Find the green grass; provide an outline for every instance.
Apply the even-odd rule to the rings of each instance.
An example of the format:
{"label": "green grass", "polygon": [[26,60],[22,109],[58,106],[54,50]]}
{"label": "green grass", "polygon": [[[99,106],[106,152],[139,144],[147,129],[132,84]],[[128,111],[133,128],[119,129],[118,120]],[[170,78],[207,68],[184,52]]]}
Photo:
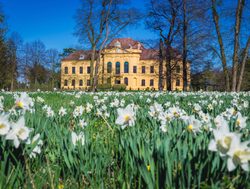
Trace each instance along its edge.
{"label": "green grass", "polygon": [[[197,116],[192,106],[197,103],[202,107],[202,111],[209,114],[213,118],[220,114],[228,108],[233,107],[232,100],[236,99],[238,103],[237,107],[242,114],[248,118],[247,127],[239,132],[243,133],[242,140],[246,141],[250,139],[249,131],[250,127],[250,113],[249,108],[242,108],[243,101],[250,102],[250,93],[242,93],[238,95],[227,93],[155,93],[151,92],[145,93],[141,92],[133,93],[84,93],[77,97],[78,92],[46,92],[37,92],[28,94],[33,98],[41,97],[46,101],[42,103],[35,101],[34,106],[34,112],[25,112],[26,127],[33,128],[30,137],[40,132],[43,143],[41,153],[35,158],[29,158],[32,148],[23,142],[18,149],[14,148],[12,141],[7,141],[0,135],[0,188],[102,188],[206,188],[250,188],[249,174],[239,167],[232,172],[228,172],[226,159],[220,157],[218,153],[209,151],[208,145],[213,136],[211,132],[206,130],[196,134],[187,131],[185,123],[179,119],[174,119],[168,123],[166,134],[160,130],[161,122],[148,114],[150,106],[155,102],[163,105],[169,102],[171,106],[176,105],[189,114]],[[137,111],[135,125],[124,129],[115,123],[117,116],[117,107],[109,107],[116,97],[119,100],[125,99],[124,106],[133,103],[140,107]],[[0,93],[4,98],[4,112],[8,112],[14,105],[13,93]],[[85,137],[85,145],[80,144],[72,145],[71,131],[78,133],[83,132]],[[84,111],[82,115],[78,117],[72,116],[76,106],[86,107],[87,103],[93,104],[93,108],[90,112]],[[109,117],[98,116],[96,112],[106,105]],[[49,105],[56,114],[52,117],[47,117],[44,105]],[[67,116],[59,116],[58,112],[61,106],[67,109]],[[78,124],[82,118],[87,122],[87,127],[81,128]],[[206,106],[215,99],[214,110],[208,110]],[[20,112],[16,115],[11,115],[11,120],[16,120],[24,113]],[[234,126],[234,120],[231,119],[230,124],[234,131],[238,130]],[[93,96],[106,100],[99,103]],[[219,100],[224,101],[220,106]],[[148,98],[152,102],[147,102]]]}

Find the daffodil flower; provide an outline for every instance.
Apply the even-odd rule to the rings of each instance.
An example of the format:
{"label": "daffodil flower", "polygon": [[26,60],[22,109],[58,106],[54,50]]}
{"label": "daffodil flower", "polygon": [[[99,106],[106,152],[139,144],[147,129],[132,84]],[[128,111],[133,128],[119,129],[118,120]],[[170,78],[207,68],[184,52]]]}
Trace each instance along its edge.
{"label": "daffodil flower", "polygon": [[241,142],[238,140],[231,143],[229,151],[227,153],[228,157],[229,155],[227,162],[227,167],[229,171],[233,171],[237,166],[241,166],[242,169],[246,171],[249,171],[249,163],[248,163],[250,160],[250,149],[248,146],[248,145],[250,142],[250,141],[246,142]]}
{"label": "daffodil flower", "polygon": [[24,141],[28,139],[30,131],[32,131],[27,127],[25,125],[25,121],[24,117],[22,117],[16,122],[18,123],[13,123],[10,132],[6,135],[6,139],[9,140],[13,140],[14,144],[15,147],[18,148],[20,144],[20,141]]}
{"label": "daffodil flower", "polygon": [[214,139],[211,140],[208,147],[210,151],[218,151],[222,157],[225,156],[230,149],[232,143],[239,142],[240,140],[241,135],[237,133],[231,132],[229,130],[228,126],[223,126],[217,129],[213,129]]}
{"label": "daffodil flower", "polygon": [[117,110],[118,116],[115,123],[122,126],[122,130],[123,129],[128,126],[133,126],[135,123],[135,116],[136,114],[133,106],[131,105],[129,105],[125,108],[118,108]]}

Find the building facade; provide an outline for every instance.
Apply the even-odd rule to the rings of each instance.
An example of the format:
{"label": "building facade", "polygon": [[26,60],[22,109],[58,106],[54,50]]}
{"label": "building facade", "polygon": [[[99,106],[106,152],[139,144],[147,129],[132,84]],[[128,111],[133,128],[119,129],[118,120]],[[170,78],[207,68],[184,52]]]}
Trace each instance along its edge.
{"label": "building facade", "polygon": [[[159,74],[159,50],[145,48],[141,43],[130,38],[118,38],[111,41],[103,51],[100,60],[101,59],[98,76],[98,83],[101,84],[110,83],[111,85],[118,84],[125,84],[127,90],[144,90],[148,89],[153,90],[158,90]],[[90,85],[90,67],[91,51],[82,50],[71,54],[61,61],[61,89],[73,89],[86,90]],[[182,90],[183,86],[182,73],[182,63],[180,55],[176,54],[172,62],[172,73],[171,77],[172,83],[172,90]],[[166,90],[166,79],[164,76],[163,81],[163,86]],[[190,67],[188,63],[188,77],[190,83]],[[166,76],[166,67],[163,65],[163,75]]]}

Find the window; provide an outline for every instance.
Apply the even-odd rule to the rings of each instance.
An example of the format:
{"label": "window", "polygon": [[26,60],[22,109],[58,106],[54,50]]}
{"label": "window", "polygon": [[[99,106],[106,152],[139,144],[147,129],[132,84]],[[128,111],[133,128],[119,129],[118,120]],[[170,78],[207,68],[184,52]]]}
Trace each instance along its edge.
{"label": "window", "polygon": [[89,65],[87,68],[87,73],[90,74],[91,72],[91,67]]}
{"label": "window", "polygon": [[83,86],[83,80],[79,80],[79,86]]}
{"label": "window", "polygon": [[107,83],[110,84],[111,84],[111,77],[107,78]]}
{"label": "window", "polygon": [[68,86],[68,80],[64,80],[64,86]]}
{"label": "window", "polygon": [[75,80],[73,78],[72,82],[72,86],[76,87],[75,86]]}
{"label": "window", "polygon": [[79,60],[84,60],[85,57],[84,54],[81,54],[79,58]]}
{"label": "window", "polygon": [[154,86],[154,80],[152,78],[150,81],[150,86]]}
{"label": "window", "polygon": [[137,66],[133,66],[133,73],[137,73]]}
{"label": "window", "polygon": [[64,69],[64,73],[67,74],[68,74],[68,67],[65,67]]}
{"label": "window", "polygon": [[145,80],[143,78],[141,81],[141,86],[145,86]]}
{"label": "window", "polygon": [[87,80],[87,86],[90,86],[90,80]]}
{"label": "window", "polygon": [[124,73],[129,73],[129,63],[128,62],[124,62]]}
{"label": "window", "polygon": [[80,67],[79,69],[79,73],[82,74],[83,74],[83,67]]}
{"label": "window", "polygon": [[176,73],[180,73],[181,70],[179,65],[177,65],[176,68]]}
{"label": "window", "polygon": [[154,73],[154,66],[150,66],[150,73]]}
{"label": "window", "polygon": [[76,70],[75,67],[72,67],[72,74],[75,74]]}
{"label": "window", "polygon": [[120,80],[115,80],[115,84],[121,84]]}
{"label": "window", "polygon": [[116,74],[120,74],[120,62],[116,62]]}
{"label": "window", "polygon": [[128,78],[126,76],[124,79],[124,84],[128,85]]}
{"label": "window", "polygon": [[145,66],[142,66],[142,73],[145,73],[146,69]]}
{"label": "window", "polygon": [[177,79],[176,82],[176,86],[180,86],[180,79]]}
{"label": "window", "polygon": [[110,62],[108,62],[107,67],[107,73],[112,73],[112,63]]}

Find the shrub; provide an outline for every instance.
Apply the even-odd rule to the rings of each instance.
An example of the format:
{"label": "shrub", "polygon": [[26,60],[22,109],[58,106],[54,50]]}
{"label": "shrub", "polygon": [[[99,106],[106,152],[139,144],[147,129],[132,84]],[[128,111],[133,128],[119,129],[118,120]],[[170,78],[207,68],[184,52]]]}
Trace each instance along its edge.
{"label": "shrub", "polygon": [[97,86],[97,90],[110,90],[112,87],[110,83],[106,83],[104,84],[100,84]]}
{"label": "shrub", "polygon": [[127,86],[124,84],[114,84],[112,88],[114,89],[112,90],[121,91],[125,91]]}

